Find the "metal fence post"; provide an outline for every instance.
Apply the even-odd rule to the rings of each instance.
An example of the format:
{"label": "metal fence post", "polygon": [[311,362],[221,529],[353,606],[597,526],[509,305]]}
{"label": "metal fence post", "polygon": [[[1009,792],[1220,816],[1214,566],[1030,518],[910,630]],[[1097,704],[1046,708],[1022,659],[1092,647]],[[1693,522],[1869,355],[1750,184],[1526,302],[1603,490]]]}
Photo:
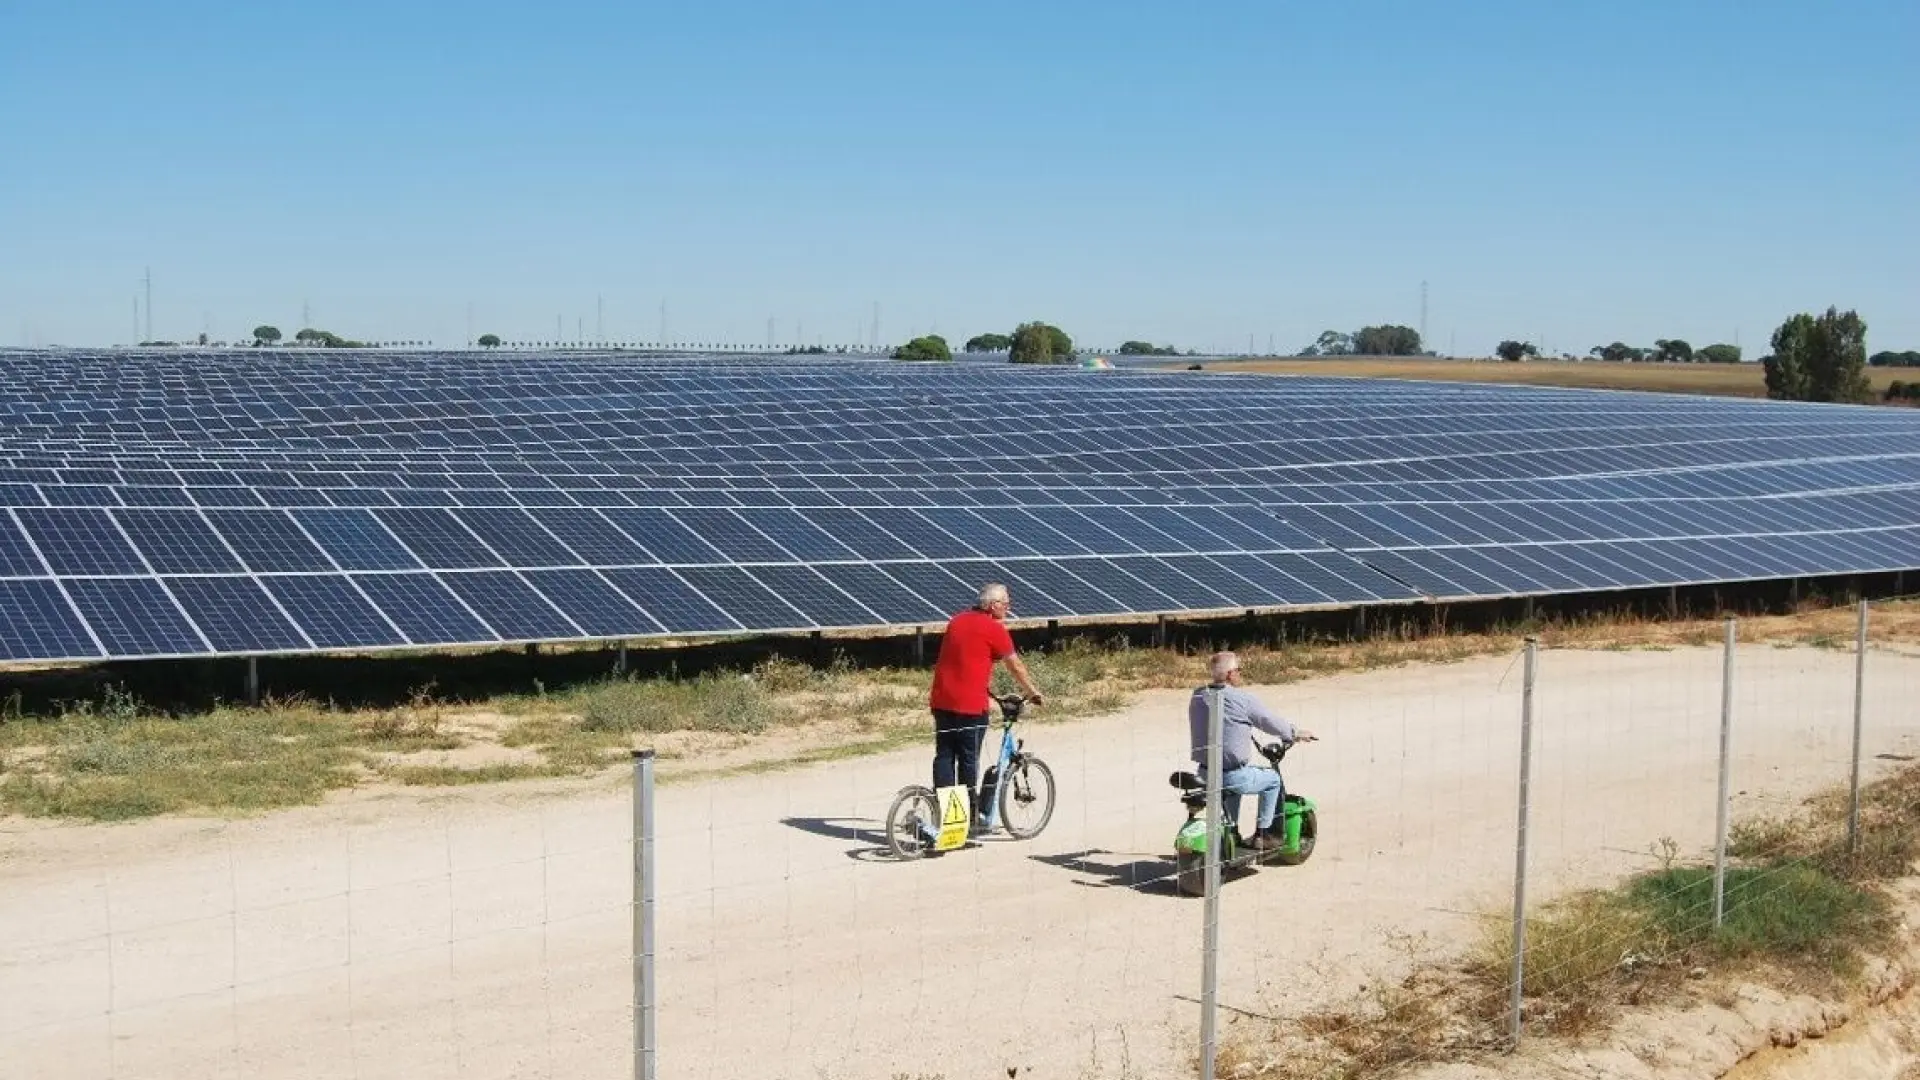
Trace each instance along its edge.
{"label": "metal fence post", "polygon": [[1215,1080],[1217,1052],[1216,1022],[1219,938],[1219,897],[1221,876],[1223,717],[1220,688],[1208,688],[1209,711],[1206,774],[1207,796],[1207,830],[1204,895],[1202,1016],[1201,1021],[1201,1080]]}
{"label": "metal fence post", "polygon": [[654,981],[654,849],[653,812],[654,750],[633,750],[634,782],[633,794],[634,920],[634,1080],[655,1080],[657,1045],[656,1008]]}
{"label": "metal fence post", "polygon": [[1725,905],[1725,878],[1730,792],[1730,751],[1734,682],[1734,659],[1737,631],[1737,620],[1731,617],[1726,620],[1723,673],[1723,697],[1720,736],[1717,815],[1714,865],[1713,904],[1713,927],[1717,929],[1723,924]]}
{"label": "metal fence post", "polygon": [[1522,706],[1521,739],[1513,919],[1513,949],[1510,1008],[1510,1041],[1516,1048],[1521,1039],[1526,939],[1525,924],[1527,853],[1530,798],[1530,773],[1534,691],[1537,662],[1537,638],[1529,637],[1525,639],[1525,659]]}
{"label": "metal fence post", "polygon": [[1869,602],[1863,599],[1859,602],[1856,641],[1856,673],[1852,741],[1849,809],[1847,830],[1849,854],[1857,853],[1859,838],[1860,777],[1862,753],[1864,696],[1864,672],[1868,630]]}

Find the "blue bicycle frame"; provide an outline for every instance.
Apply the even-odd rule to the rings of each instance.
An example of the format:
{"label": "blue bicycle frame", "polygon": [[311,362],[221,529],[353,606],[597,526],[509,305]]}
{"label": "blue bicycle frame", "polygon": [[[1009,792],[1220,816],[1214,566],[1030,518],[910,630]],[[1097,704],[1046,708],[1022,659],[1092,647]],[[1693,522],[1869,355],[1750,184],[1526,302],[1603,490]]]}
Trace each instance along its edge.
{"label": "blue bicycle frame", "polygon": [[998,758],[995,764],[989,767],[989,777],[992,781],[991,790],[984,782],[981,786],[981,799],[986,803],[985,826],[990,831],[999,828],[999,786],[1008,781],[1009,769],[1020,748],[1013,734],[1013,720],[1002,716],[1002,738]]}

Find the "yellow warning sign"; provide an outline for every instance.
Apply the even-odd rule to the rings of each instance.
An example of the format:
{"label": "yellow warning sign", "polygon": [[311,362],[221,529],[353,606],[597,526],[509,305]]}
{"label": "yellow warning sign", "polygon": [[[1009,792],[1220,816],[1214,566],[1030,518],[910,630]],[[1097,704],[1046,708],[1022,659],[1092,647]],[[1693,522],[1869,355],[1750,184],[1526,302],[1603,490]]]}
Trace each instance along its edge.
{"label": "yellow warning sign", "polygon": [[936,798],[941,808],[941,826],[934,845],[936,851],[948,851],[963,846],[968,838],[971,815],[969,791],[963,784],[941,788],[936,791]]}

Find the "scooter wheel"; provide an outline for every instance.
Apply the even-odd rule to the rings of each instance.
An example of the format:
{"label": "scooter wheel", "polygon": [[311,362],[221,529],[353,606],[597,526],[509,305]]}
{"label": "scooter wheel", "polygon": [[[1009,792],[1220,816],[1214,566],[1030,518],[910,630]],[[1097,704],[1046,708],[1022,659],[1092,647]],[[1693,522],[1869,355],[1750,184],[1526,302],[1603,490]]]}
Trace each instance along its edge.
{"label": "scooter wheel", "polygon": [[1176,885],[1179,892],[1188,896],[1201,896],[1205,895],[1206,859],[1205,854],[1186,852],[1177,854]]}
{"label": "scooter wheel", "polygon": [[1278,865],[1291,866],[1298,865],[1308,860],[1313,853],[1317,832],[1317,823],[1315,810],[1306,810],[1301,816],[1299,845],[1297,850],[1292,852],[1281,852],[1274,855],[1272,861]]}

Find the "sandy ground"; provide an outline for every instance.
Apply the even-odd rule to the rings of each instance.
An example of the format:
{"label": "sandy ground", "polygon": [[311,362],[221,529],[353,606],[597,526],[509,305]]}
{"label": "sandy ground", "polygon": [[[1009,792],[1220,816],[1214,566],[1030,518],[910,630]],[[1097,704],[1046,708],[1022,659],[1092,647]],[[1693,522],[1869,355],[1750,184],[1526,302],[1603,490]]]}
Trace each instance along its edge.
{"label": "sandy ground", "polygon": [[[4,821],[0,868],[0,1077],[622,1077],[632,1075],[630,797],[621,783],[597,782],[364,796],[237,823],[178,818],[110,828]],[[1054,767],[1061,801],[1049,830],[1031,842],[992,839],[967,850],[903,866],[880,853],[876,827],[896,789],[926,773],[926,748],[784,772],[664,786],[657,791],[659,1076],[676,1078],[979,1079],[1187,1076],[1197,1033],[1202,904],[1174,895],[1164,877],[1181,813],[1164,778],[1185,759],[1184,694],[1153,693],[1119,716],[1026,729],[1029,747]],[[1322,845],[1310,863],[1232,880],[1223,897],[1222,1001],[1235,1010],[1284,1017],[1355,989],[1420,945],[1457,949],[1473,939],[1477,913],[1510,906],[1523,664],[1517,655],[1322,679],[1263,691],[1269,702],[1323,736],[1288,758],[1288,784],[1321,803]],[[1712,843],[1722,660],[1718,649],[1541,653],[1535,711],[1530,897],[1655,865],[1649,849],[1664,836],[1692,855]],[[1736,811],[1780,807],[1847,776],[1854,663],[1847,652],[1756,646],[1737,653],[1733,743]],[[1869,659],[1866,754],[1920,754],[1920,659],[1878,653]]]}

